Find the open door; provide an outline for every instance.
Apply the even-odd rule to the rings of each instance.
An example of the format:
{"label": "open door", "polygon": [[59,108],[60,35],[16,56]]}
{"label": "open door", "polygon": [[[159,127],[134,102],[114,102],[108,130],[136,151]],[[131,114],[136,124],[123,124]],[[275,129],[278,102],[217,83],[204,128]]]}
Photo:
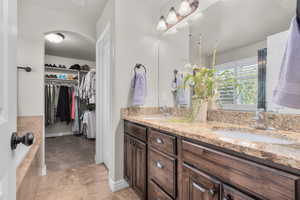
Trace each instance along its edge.
{"label": "open door", "polygon": [[16,60],[17,49],[16,51],[17,27],[17,0],[1,0],[0,3],[0,136],[1,134],[0,144],[0,200],[16,200],[16,167],[14,161],[14,153],[11,149],[11,144],[10,142],[12,133],[16,131],[17,100],[17,82],[16,75],[17,71]]}

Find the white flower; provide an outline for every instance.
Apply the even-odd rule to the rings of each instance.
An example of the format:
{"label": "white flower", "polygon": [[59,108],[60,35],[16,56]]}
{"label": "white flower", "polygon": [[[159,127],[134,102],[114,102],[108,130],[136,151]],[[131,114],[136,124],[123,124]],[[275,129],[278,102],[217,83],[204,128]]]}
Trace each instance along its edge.
{"label": "white flower", "polygon": [[184,68],[188,69],[192,69],[192,65],[189,63],[188,63],[184,65]]}
{"label": "white flower", "polygon": [[195,84],[194,80],[189,80],[188,84],[192,87],[192,86],[196,85]]}

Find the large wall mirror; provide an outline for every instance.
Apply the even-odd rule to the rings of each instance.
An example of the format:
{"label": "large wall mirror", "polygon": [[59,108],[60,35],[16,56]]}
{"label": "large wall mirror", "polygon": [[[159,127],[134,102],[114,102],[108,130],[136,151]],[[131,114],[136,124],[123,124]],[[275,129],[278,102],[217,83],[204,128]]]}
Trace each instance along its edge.
{"label": "large wall mirror", "polygon": [[[218,109],[223,109],[251,111],[261,108],[271,111],[289,112],[293,113],[297,111],[280,107],[272,103],[272,97],[275,85],[276,85],[288,35],[288,30],[292,19],[296,13],[296,0],[217,0],[198,14],[176,29],[167,34],[161,33],[159,49],[159,102],[160,106],[166,106],[189,107],[190,103],[191,91],[180,91],[180,87],[173,83],[177,81],[178,85],[182,84],[182,77],[185,73],[187,64],[209,67],[214,65],[219,74],[224,70],[230,71],[235,78],[240,84],[239,89],[227,87],[219,90],[218,105]],[[179,5],[177,1],[166,1],[165,7],[174,7],[178,9],[177,5]],[[174,94],[174,90],[179,91],[181,96],[177,97]],[[213,52],[216,51],[215,58]],[[163,8],[162,12],[167,9]],[[201,0],[199,5],[201,8]]]}

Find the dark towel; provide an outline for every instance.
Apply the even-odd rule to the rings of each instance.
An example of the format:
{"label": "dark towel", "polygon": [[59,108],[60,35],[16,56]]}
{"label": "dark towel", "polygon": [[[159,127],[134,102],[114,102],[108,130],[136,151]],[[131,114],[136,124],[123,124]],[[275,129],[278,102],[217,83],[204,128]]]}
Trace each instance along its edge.
{"label": "dark towel", "polygon": [[59,94],[59,96],[56,115],[61,121],[63,121],[67,122],[68,125],[71,121],[70,103],[69,87],[61,86]]}

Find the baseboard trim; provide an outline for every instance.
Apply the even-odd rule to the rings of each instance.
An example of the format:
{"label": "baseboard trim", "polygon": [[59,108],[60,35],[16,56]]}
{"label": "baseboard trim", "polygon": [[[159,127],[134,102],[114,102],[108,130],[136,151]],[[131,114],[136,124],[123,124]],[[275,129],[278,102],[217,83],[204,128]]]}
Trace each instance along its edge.
{"label": "baseboard trim", "polygon": [[110,177],[109,180],[109,186],[112,192],[116,192],[118,191],[129,187],[129,185],[124,179],[117,181],[113,181]]}
{"label": "baseboard trim", "polygon": [[47,133],[45,134],[46,138],[57,137],[66,136],[70,135],[74,135],[74,133],[72,132],[63,132],[59,133]]}
{"label": "baseboard trim", "polygon": [[44,164],[41,168],[41,176],[46,176],[47,174],[47,166]]}
{"label": "baseboard trim", "polygon": [[95,155],[95,163],[98,164],[103,164],[103,160],[100,158],[101,157],[97,155],[97,152]]}

